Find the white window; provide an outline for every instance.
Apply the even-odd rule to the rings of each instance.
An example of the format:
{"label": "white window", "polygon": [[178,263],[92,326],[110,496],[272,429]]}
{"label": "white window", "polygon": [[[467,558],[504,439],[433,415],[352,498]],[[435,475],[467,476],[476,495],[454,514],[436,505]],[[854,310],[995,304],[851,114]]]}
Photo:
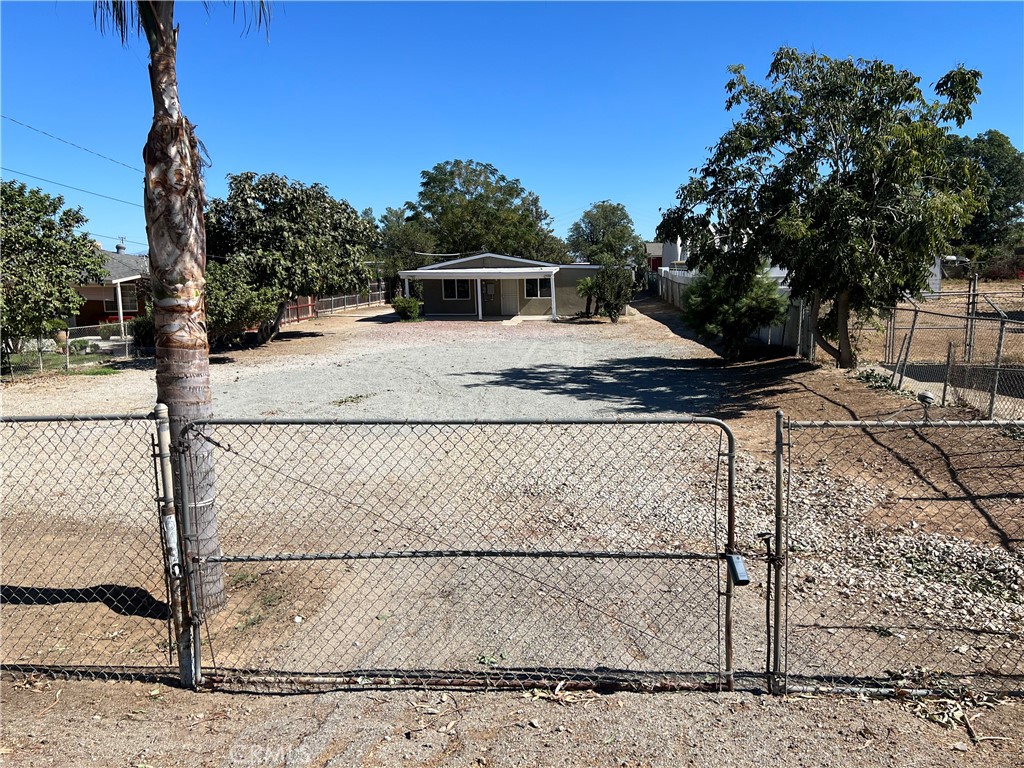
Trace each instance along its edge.
{"label": "white window", "polygon": [[470,281],[467,279],[446,279],[442,281],[443,285],[443,298],[446,300],[465,300],[470,298]]}
{"label": "white window", "polygon": [[525,298],[551,298],[551,278],[530,278],[525,280]]}
{"label": "white window", "polygon": [[[138,313],[138,305],[135,285],[129,284],[121,284],[122,305],[123,311],[127,313]],[[108,313],[117,313],[118,309],[116,287],[113,288],[113,295],[104,299],[104,311]]]}

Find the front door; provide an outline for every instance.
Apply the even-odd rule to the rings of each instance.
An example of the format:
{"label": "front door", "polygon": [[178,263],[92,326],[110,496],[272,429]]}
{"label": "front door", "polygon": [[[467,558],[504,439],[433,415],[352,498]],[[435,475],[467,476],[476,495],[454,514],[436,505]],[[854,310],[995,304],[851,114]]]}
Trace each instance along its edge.
{"label": "front door", "polygon": [[519,280],[500,280],[501,288],[501,313],[505,316],[514,316],[518,314],[519,310]]}

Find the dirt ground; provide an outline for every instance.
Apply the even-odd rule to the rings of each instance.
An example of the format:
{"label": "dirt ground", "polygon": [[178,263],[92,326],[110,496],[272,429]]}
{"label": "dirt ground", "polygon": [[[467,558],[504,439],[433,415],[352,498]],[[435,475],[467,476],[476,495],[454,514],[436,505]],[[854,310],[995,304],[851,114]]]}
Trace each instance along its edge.
{"label": "dirt ground", "polygon": [[[3,729],[0,758],[10,766],[392,766],[664,766],[687,765],[815,766],[1019,766],[1023,750],[1024,704],[1019,700],[972,707],[954,700],[931,703],[932,720],[912,702],[835,696],[773,697],[751,693],[608,694],[553,692],[369,691],[278,696],[184,691],[156,683],[4,679],[0,685]],[[684,329],[670,306],[649,300],[617,326],[458,324],[396,324],[381,311],[328,317],[288,329],[280,340],[262,349],[232,351],[214,356],[213,377],[218,415],[309,415],[310,392],[317,392],[316,410],[332,416],[453,417],[460,413],[437,406],[461,391],[461,406],[484,417],[496,397],[506,410],[573,416],[676,411],[720,416],[732,427],[744,451],[766,463],[773,454],[775,409],[798,419],[868,419],[920,415],[912,399],[873,390],[847,374],[788,357],[766,356],[728,368]],[[4,387],[0,407],[5,415],[149,412],[154,391],[152,370],[131,368],[111,377],[53,377]],[[510,355],[488,370],[433,371],[429,351],[389,368],[386,350],[421,346],[424,335],[434,344],[458,343],[493,350],[496,338],[509,343]],[[583,331],[609,344],[603,360],[588,360],[585,347],[577,358],[554,361],[542,357],[544,338]],[[387,399],[387,376],[415,376],[412,392],[397,404]],[[302,389],[282,406],[261,398],[261,390]],[[942,727],[959,709],[972,719],[969,726]]]}

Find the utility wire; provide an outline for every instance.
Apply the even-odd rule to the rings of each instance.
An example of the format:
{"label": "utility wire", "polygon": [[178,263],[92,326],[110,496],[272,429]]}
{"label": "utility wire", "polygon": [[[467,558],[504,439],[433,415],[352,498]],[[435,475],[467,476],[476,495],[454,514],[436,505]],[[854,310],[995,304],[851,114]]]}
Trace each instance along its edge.
{"label": "utility wire", "polygon": [[17,175],[74,190],[80,192],[141,208],[145,207],[140,204],[105,195],[47,179],[18,171],[6,167],[0,166],[0,170]]}
{"label": "utility wire", "polygon": [[61,142],[129,169],[141,173],[145,172],[141,169],[134,167],[90,149],[81,146],[65,139],[64,139],[5,115],[0,115],[4,119],[22,126]]}
{"label": "utility wire", "polygon": [[138,245],[143,246],[148,246],[148,243],[144,242],[136,241],[120,236],[112,236],[94,232],[85,228],[81,233],[87,233],[92,237],[103,238],[109,240],[116,240]]}

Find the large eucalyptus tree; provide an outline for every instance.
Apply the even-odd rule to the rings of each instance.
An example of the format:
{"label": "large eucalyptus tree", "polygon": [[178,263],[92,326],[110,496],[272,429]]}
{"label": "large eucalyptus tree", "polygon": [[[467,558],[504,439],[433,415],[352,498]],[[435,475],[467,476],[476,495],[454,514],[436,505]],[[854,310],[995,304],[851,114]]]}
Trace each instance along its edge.
{"label": "large eucalyptus tree", "polygon": [[[189,422],[213,417],[206,324],[205,283],[206,253],[204,214],[203,160],[194,128],[183,112],[179,96],[176,66],[178,29],[174,21],[174,2],[154,0],[107,0],[94,3],[94,17],[101,31],[114,31],[125,45],[134,34],[142,34],[149,46],[149,77],[154,110],[153,120],[143,151],[145,172],[144,195],[156,340],[157,400],[168,407],[174,437]],[[197,471],[190,494],[197,510],[198,553],[201,558],[219,553],[212,456],[208,442],[198,441],[193,454]],[[225,599],[221,566],[207,563],[200,573],[202,609],[209,611],[221,608]],[[261,1],[242,11],[247,24],[265,25],[269,20],[269,6]]]}

